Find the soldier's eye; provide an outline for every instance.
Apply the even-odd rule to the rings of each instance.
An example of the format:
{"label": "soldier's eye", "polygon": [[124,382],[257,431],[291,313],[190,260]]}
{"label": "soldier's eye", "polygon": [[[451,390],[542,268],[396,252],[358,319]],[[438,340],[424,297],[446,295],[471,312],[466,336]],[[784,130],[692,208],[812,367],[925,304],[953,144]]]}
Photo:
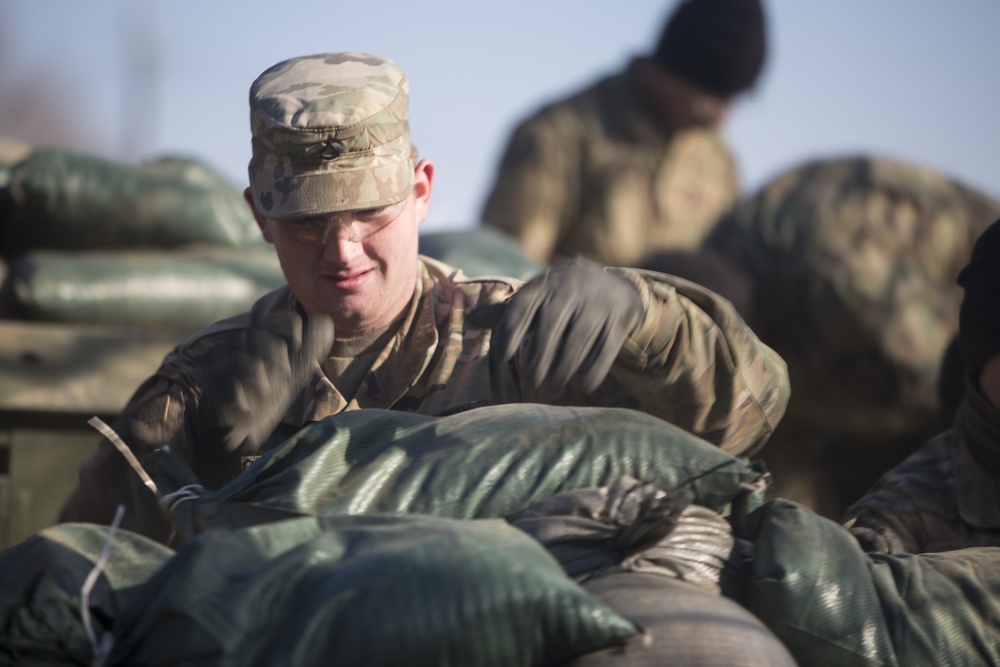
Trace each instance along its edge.
{"label": "soldier's eye", "polygon": [[379,221],[386,211],[386,208],[378,208],[376,209],[368,209],[357,211],[355,214],[355,218],[359,221],[364,223]]}

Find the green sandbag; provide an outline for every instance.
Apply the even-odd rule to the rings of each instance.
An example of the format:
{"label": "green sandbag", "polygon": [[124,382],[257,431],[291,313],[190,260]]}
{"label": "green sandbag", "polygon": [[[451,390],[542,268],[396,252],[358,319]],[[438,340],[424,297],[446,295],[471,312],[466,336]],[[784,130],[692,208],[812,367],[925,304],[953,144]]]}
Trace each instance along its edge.
{"label": "green sandbag", "polygon": [[[109,527],[89,524],[61,524],[46,529],[0,552],[0,665],[90,665],[94,649],[82,619],[82,590],[108,540]],[[118,531],[110,542],[108,555],[89,593],[88,605],[94,636],[98,639],[110,631],[113,620],[132,594],[152,576],[173,554],[171,550],[153,541],[133,533]]]}
{"label": "green sandbag", "polygon": [[556,561],[534,540],[502,521],[458,521],[422,516],[397,517],[369,516],[293,519],[239,531],[211,530],[184,546],[118,616],[108,665],[156,665],[323,666],[507,667],[555,664],[599,648],[620,643],[637,632],[638,628],[567,578]]}
{"label": "green sandbag", "polygon": [[419,241],[419,249],[420,253],[460,269],[468,276],[503,276],[526,280],[542,270],[545,266],[527,257],[512,238],[497,230],[487,227],[474,228],[476,229],[421,234]]}
{"label": "green sandbag", "polygon": [[[252,525],[284,516],[362,514],[424,514],[463,519],[504,517],[552,495],[577,489],[607,486],[623,475],[650,481],[667,491],[689,486],[694,503],[724,514],[736,499],[748,506],[760,501],[767,477],[760,469],[667,422],[647,414],[625,408],[577,408],[531,404],[486,406],[450,416],[436,417],[389,410],[358,410],[329,417],[305,428],[218,490],[204,493],[196,502],[184,502],[175,509],[179,535],[183,537],[211,527]],[[164,495],[198,481],[184,461],[168,448],[151,453],[142,463]]]}
{"label": "green sandbag", "polygon": [[28,253],[13,263],[9,279],[16,307],[27,319],[77,323],[145,326],[189,332],[230,315],[248,310],[256,299],[285,282],[277,257],[271,247],[235,249],[221,247],[199,246],[173,250],[146,250],[70,252],[36,251]]}
{"label": "green sandbag", "polygon": [[196,183],[167,169],[145,169],[95,156],[56,149],[39,149],[10,169],[9,188],[12,203],[5,217],[1,247],[5,256],[10,257],[34,249],[110,249],[144,247],[167,247],[195,243],[239,247],[264,244],[251,210],[238,187],[218,183],[207,185]]}
{"label": "green sandbag", "polygon": [[976,666],[1000,664],[1000,548],[985,547],[938,553],[885,555],[864,553],[848,530],[789,500],[775,500],[756,511],[746,523],[747,538],[756,542],[756,555],[745,604],[773,630],[801,665],[857,667],[928,665]]}
{"label": "green sandbag", "polygon": [[164,155],[142,163],[137,167],[144,173],[178,180],[196,186],[242,196],[243,188],[239,187],[205,162],[194,158],[175,155]]}

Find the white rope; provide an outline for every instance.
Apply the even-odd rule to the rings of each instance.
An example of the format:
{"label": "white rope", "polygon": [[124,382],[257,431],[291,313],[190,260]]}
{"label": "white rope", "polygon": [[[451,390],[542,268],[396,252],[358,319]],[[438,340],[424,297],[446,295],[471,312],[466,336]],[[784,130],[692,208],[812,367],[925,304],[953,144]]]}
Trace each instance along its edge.
{"label": "white rope", "polygon": [[124,505],[119,504],[114,518],[111,524],[101,553],[97,561],[87,577],[81,589],[81,613],[83,624],[94,653],[92,667],[102,667],[110,652],[113,645],[113,635],[109,632],[105,632],[98,642],[92,624],[89,606],[89,599],[91,592],[107,563],[114,537],[125,513]]}
{"label": "white rope", "polygon": [[180,503],[187,500],[196,500],[205,490],[204,486],[197,484],[190,484],[164,496],[160,500],[160,504],[169,511],[173,512]]}
{"label": "white rope", "polygon": [[92,426],[105,436],[118,450],[122,454],[133,469],[140,477],[145,485],[149,488],[159,497],[159,493],[155,483],[142,467],[138,460],[131,450],[113,430],[104,422],[94,415],[87,423]]}

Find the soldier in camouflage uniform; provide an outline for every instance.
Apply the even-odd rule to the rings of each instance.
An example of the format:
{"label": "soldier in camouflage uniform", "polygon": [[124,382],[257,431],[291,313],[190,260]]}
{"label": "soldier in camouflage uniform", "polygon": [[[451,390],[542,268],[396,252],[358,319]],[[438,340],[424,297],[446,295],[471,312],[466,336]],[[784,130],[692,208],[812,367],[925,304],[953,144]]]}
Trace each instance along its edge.
{"label": "soldier in camouflage uniform", "polygon": [[[770,493],[806,504],[832,519],[840,520],[845,509],[885,472],[940,430],[938,380],[944,351],[956,333],[961,292],[955,281],[981,231],[1000,214],[1000,203],[937,172],[915,164],[875,157],[845,157],[814,160],[780,174],[724,217],[686,267],[669,257],[644,261],[642,266],[687,277],[731,298],[754,331],[786,360],[793,391],[786,414],[763,455],[775,479]],[[724,266],[727,275],[700,275]]]}
{"label": "soldier in camouflage uniform", "polygon": [[996,220],[976,242],[970,263],[959,275],[958,282],[965,290],[960,313],[959,346],[967,364],[965,399],[960,408],[954,427],[938,435],[902,463],[885,474],[871,490],[847,511],[847,524],[868,551],[886,553],[909,552],[937,552],[976,546],[1000,546],[1000,355],[1000,220]]}
{"label": "soldier in camouflage uniform", "polygon": [[[415,161],[407,123],[408,83],[392,62],[362,53],[317,55],[287,60],[265,71],[251,87],[252,157],[246,194],[265,238],[275,245],[288,285],[261,298],[248,313],[214,324],[181,343],[134,395],[113,428],[140,458],[166,443],[186,457],[205,487],[216,488],[237,475],[246,463],[311,422],[349,410],[381,407],[438,416],[496,403],[521,401],[568,405],[631,407],[662,417],[738,455],[759,449],[780,420],[789,394],[781,357],[759,342],[726,301],[696,285],[661,275],[575,262],[551,269],[525,284],[511,278],[467,278],[459,270],[418,255],[418,224],[427,216],[434,168],[429,159]],[[64,507],[63,520],[110,521],[119,501],[127,506],[124,526],[165,541],[169,530],[150,493],[107,440],[81,469],[80,486]]]}
{"label": "soldier in camouflage uniform", "polygon": [[765,58],[765,22],[760,0],[684,0],[670,17],[653,55],[634,59],[623,72],[604,78],[582,91],[546,106],[521,123],[512,134],[481,216],[482,223],[511,235],[531,259],[548,264],[578,255],[613,266],[635,266],[641,257],[658,248],[695,248],[738,195],[739,184],[734,160],[718,129],[734,97],[755,85]]}

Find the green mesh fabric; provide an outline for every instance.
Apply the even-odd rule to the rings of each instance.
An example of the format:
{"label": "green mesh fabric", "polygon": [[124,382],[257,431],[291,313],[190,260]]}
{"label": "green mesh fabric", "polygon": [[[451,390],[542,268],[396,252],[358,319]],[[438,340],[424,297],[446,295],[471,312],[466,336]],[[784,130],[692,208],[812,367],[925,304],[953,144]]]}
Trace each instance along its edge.
{"label": "green mesh fabric", "polygon": [[1,247],[5,256],[12,256],[33,249],[114,249],[150,246],[169,247],[192,243],[237,247],[264,244],[250,208],[243,197],[242,189],[219,178],[213,179],[204,176],[207,166],[200,169],[202,175],[167,164],[152,163],[147,167],[138,167],[88,154],[59,149],[39,149],[11,168],[9,176],[11,204],[6,213]]}
{"label": "green mesh fabric", "polygon": [[[558,492],[610,485],[623,475],[652,482],[667,491],[687,485],[693,493],[692,502],[724,514],[737,497],[752,504],[764,487],[765,472],[660,419],[633,410],[613,408],[579,408],[516,404],[485,407],[441,418],[386,410],[366,410],[343,413],[312,424],[261,459],[224,487],[176,507],[177,531],[182,538],[212,527],[239,527],[290,516],[360,514],[425,514],[462,519],[503,517]],[[164,493],[197,482],[183,459],[165,448],[143,462]]]}
{"label": "green mesh fabric", "polygon": [[422,516],[368,516],[292,519],[236,531],[210,530],[184,546],[119,616],[110,664],[271,666],[294,665],[477,667],[556,664],[583,653],[618,643],[637,633],[637,627],[565,577],[558,563],[532,538],[499,520],[459,521]]}
{"label": "green mesh fabric", "polygon": [[973,548],[941,553],[883,555],[864,553],[848,530],[791,501],[777,500],[762,507],[750,532],[757,546],[747,605],[784,642],[801,666],[841,665],[855,667],[895,665],[1000,665],[1000,548]]}
{"label": "green mesh fabric", "polygon": [[84,524],[63,524],[48,528],[0,553],[0,661],[0,665],[91,664],[94,649],[83,622],[83,587],[106,545],[110,543],[107,559],[90,589],[87,607],[92,621],[91,629],[97,639],[110,631],[115,618],[128,600],[174,553],[169,549],[137,534],[120,531],[108,542],[109,527]]}

